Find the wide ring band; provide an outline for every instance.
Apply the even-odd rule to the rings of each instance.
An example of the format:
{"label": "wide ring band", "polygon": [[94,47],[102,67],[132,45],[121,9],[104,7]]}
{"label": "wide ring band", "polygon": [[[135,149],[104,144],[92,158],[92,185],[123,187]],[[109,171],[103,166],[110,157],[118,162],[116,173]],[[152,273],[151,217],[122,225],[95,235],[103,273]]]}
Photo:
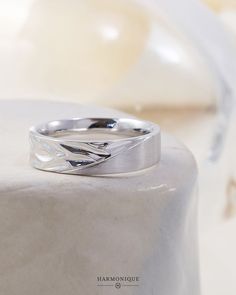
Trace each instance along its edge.
{"label": "wide ring band", "polygon": [[160,129],[158,125],[148,122],[135,119],[121,118],[72,118],[74,119],[52,121],[36,126],[30,127],[30,143],[31,147],[30,154],[30,161],[32,166],[40,170],[51,171],[61,173],[89,175],[100,175],[124,173],[141,170],[157,164],[160,158]]}

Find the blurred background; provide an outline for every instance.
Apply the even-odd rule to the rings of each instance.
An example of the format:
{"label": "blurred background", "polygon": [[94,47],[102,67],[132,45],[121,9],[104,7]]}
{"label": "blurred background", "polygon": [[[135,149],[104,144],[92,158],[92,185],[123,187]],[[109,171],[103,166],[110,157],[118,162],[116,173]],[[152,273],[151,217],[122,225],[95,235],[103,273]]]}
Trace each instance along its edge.
{"label": "blurred background", "polygon": [[236,116],[235,109],[236,75],[236,0],[52,0],[0,0],[0,99],[19,99],[50,100],[82,103],[112,107],[131,113],[139,117],[159,123],[164,131],[170,132],[182,140],[193,152],[197,160],[199,168],[199,227],[202,291],[203,295],[236,295],[236,217]]}

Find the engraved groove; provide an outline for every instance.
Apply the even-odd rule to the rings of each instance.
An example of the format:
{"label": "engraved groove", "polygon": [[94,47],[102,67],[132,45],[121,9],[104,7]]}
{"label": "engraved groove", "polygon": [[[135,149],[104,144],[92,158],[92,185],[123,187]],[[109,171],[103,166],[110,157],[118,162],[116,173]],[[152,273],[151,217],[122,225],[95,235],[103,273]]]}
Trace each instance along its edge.
{"label": "engraved groove", "polygon": [[115,157],[126,150],[132,148],[144,141],[137,138],[127,139],[126,141],[118,142],[113,142],[95,143],[97,142],[90,143],[67,141],[68,142],[55,141],[48,139],[42,138],[32,133],[30,137],[31,149],[31,159],[36,167],[40,169],[46,169],[52,171],[62,171],[69,173],[74,173],[78,170],[85,168],[94,166]]}

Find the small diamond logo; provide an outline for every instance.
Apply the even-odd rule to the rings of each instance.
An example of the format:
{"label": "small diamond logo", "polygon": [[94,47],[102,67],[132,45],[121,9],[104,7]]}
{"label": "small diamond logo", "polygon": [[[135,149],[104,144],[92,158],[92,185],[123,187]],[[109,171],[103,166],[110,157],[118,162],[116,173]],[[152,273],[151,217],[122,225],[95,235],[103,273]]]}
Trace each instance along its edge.
{"label": "small diamond logo", "polygon": [[116,283],[115,286],[118,290],[119,289],[121,288],[121,284],[120,283]]}

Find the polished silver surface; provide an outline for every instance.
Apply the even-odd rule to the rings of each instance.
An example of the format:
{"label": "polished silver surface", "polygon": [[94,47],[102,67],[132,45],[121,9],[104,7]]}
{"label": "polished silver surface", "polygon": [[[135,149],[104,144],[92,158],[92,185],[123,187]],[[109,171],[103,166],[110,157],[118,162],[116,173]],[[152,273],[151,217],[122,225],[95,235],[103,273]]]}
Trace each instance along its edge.
{"label": "polished silver surface", "polygon": [[141,170],[157,164],[160,158],[160,129],[158,125],[148,122],[135,119],[121,118],[72,118],[74,119],[52,121],[36,126],[30,127],[30,143],[31,147],[30,154],[30,161],[32,166],[38,169],[60,173],[88,175],[101,175],[123,173]]}

